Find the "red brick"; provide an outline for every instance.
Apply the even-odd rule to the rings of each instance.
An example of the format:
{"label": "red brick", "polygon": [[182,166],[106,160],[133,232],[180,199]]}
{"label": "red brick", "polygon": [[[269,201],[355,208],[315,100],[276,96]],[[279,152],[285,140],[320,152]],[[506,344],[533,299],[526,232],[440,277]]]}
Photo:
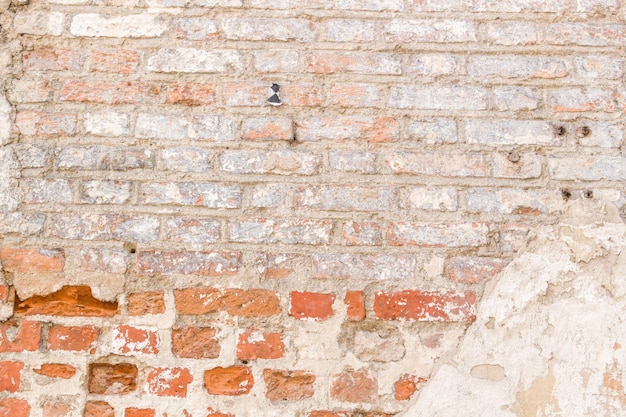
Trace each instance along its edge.
{"label": "red brick", "polygon": [[383,234],[382,232],[383,228],[380,223],[372,222],[364,222],[348,221],[343,224],[342,244],[349,246],[361,245],[366,246],[381,246],[383,243]]}
{"label": "red brick", "polygon": [[23,301],[21,301],[16,295],[15,314],[34,315],[83,316],[96,316],[109,317],[114,316],[117,312],[117,302],[104,302],[92,297],[91,288],[86,286],[64,286],[61,290],[46,296],[34,296]]}
{"label": "red brick", "polygon": [[[13,320],[1,323],[0,324],[0,353],[11,352],[33,351],[37,351],[39,348],[41,333],[41,323],[25,320],[20,322]],[[14,333],[16,327],[20,327],[14,337],[8,335],[8,333]]]}
{"label": "red brick", "polygon": [[394,398],[397,400],[409,400],[412,396],[417,390],[419,386],[427,381],[427,379],[422,377],[414,376],[416,375],[403,374],[394,384]]}
{"label": "red brick", "polygon": [[92,56],[91,70],[94,71],[112,73],[121,73],[126,74],[136,72],[139,64],[139,56],[136,51],[128,50],[119,50],[94,50]]}
{"label": "red brick", "polygon": [[149,394],[160,396],[177,397],[182,398],[186,397],[188,384],[192,382],[193,378],[187,368],[154,368],[148,373],[145,391]]}
{"label": "red brick", "polygon": [[51,137],[68,136],[74,135],[76,131],[76,115],[69,113],[61,113],[26,111],[20,111],[17,114],[15,123],[21,134],[33,136],[47,136]]}
{"label": "red brick", "polygon": [[136,316],[150,314],[161,314],[165,312],[164,295],[164,291],[148,291],[150,292],[134,293],[128,294],[128,314],[131,316]]}
{"label": "red brick", "polygon": [[285,348],[282,338],[282,334],[274,332],[263,332],[254,329],[250,329],[239,335],[237,347],[237,358],[241,360],[272,359],[277,359],[283,357]]}
{"label": "red brick", "polygon": [[94,394],[116,394],[120,395],[127,394],[136,390],[137,386],[138,370],[136,366],[132,364],[122,363],[118,364],[94,363],[89,365],[88,392]]}
{"label": "red brick", "polygon": [[455,282],[468,283],[472,284],[483,282],[492,278],[499,273],[509,264],[510,260],[506,259],[481,257],[453,257],[448,261],[447,272],[451,280]]}
{"label": "red brick", "polygon": [[30,406],[28,401],[20,399],[10,398],[4,398],[0,400],[0,417],[30,417]]}
{"label": "red brick", "polygon": [[365,319],[366,313],[364,301],[364,296],[363,291],[347,291],[344,301],[347,307],[347,317],[349,321],[359,321]]}
{"label": "red brick", "polygon": [[137,353],[158,355],[159,349],[160,339],[157,332],[126,325],[120,325],[113,331],[112,348],[114,353],[125,355],[133,355]]}
{"label": "red brick", "polygon": [[208,83],[175,82],[169,85],[167,90],[166,101],[168,103],[189,106],[209,105],[214,103],[216,94],[216,84]]}
{"label": "red brick", "polygon": [[349,370],[333,375],[330,392],[332,398],[340,401],[356,403],[376,403],[378,400],[378,384],[376,375],[369,372],[368,370],[363,369],[361,370]]}
{"label": "red brick", "polygon": [[24,249],[7,247],[3,247],[0,251],[0,260],[5,270],[11,272],[31,273],[44,272],[59,272],[63,270],[65,262],[65,258],[63,249]]}
{"label": "red brick", "polygon": [[314,394],[315,390],[313,385],[316,379],[313,374],[303,371],[289,371],[265,369],[263,375],[266,386],[266,397],[271,401],[299,400],[305,398],[311,398]]}
{"label": "red brick", "polygon": [[104,401],[86,401],[83,417],[115,417],[115,410],[111,405]]}
{"label": "red brick", "polygon": [[293,291],[291,294],[291,302],[290,315],[298,319],[312,319],[316,321],[323,321],[329,319],[333,314],[332,306],[336,298],[335,294],[329,293],[328,294],[308,292],[301,292]]}
{"label": "red brick", "polygon": [[16,392],[20,389],[21,376],[21,372],[24,366],[24,362],[2,361],[0,364],[0,392],[4,391],[8,391],[12,393]]}
{"label": "red brick", "polygon": [[219,367],[205,371],[204,378],[204,384],[209,394],[216,395],[236,396],[241,395],[248,394],[254,385],[254,380],[251,369],[245,366],[233,366],[225,368]]}
{"label": "red brick", "polygon": [[96,327],[92,326],[79,326],[73,327],[55,326],[50,328],[48,338],[48,345],[50,350],[84,351],[89,350],[92,345],[98,339],[98,331]]}
{"label": "red brick", "polygon": [[126,408],[125,410],[124,417],[155,417],[155,410],[153,409],[148,409],[130,408]]}
{"label": "red brick", "polygon": [[11,288],[7,285],[0,285],[0,303],[5,303],[9,301],[9,297],[11,292],[10,289]]}
{"label": "red brick", "polygon": [[293,128],[293,123],[291,119],[286,117],[265,117],[261,118],[252,118],[244,120],[243,127],[242,138],[246,140],[261,141],[274,141],[283,140],[287,141],[292,139],[294,135]]}
{"label": "red brick", "polygon": [[38,49],[24,52],[22,56],[23,60],[23,70],[28,71],[79,71],[82,67],[85,57],[85,52],[80,50],[74,50],[59,48],[54,49]]}
{"label": "red brick", "polygon": [[214,359],[219,357],[221,351],[219,342],[216,338],[216,329],[205,327],[186,327],[184,328],[172,329],[172,351],[174,355],[180,358],[207,359]]}
{"label": "red brick", "polygon": [[76,368],[73,366],[65,364],[51,363],[43,364],[37,369],[33,369],[33,372],[42,375],[52,378],[57,378],[68,379],[74,376],[76,372]]}
{"label": "red brick", "polygon": [[444,293],[415,290],[403,290],[405,291],[390,292],[378,291],[374,293],[374,312],[378,318],[386,320],[398,320],[444,322],[471,322],[475,320],[475,313],[476,293],[469,291],[464,293],[454,293],[450,292]]}
{"label": "red brick", "polygon": [[235,417],[235,415],[234,414],[230,414],[222,413],[218,411],[216,411],[210,407],[208,409],[208,413],[206,417]]}
{"label": "red brick", "polygon": [[195,315],[211,313],[221,311],[225,311],[232,315],[248,317],[265,317],[274,315],[280,313],[280,305],[278,297],[276,293],[271,291],[259,289],[222,289],[203,287],[180,290],[174,291],[176,307],[178,313]]}
{"label": "red brick", "polygon": [[117,104],[129,104],[152,103],[156,102],[160,93],[158,85],[139,82],[133,82],[127,81],[121,82],[93,81],[68,81],[63,84],[60,90],[59,97],[61,101],[88,103]]}

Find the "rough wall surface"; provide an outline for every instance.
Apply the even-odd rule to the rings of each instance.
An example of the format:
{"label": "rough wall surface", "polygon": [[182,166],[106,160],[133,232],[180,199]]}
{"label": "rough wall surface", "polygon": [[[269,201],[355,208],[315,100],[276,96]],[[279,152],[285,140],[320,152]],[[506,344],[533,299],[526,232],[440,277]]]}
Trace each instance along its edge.
{"label": "rough wall surface", "polygon": [[[469,325],[511,307],[500,298],[481,299],[485,284],[507,266],[532,229],[555,225],[570,200],[601,200],[624,215],[626,168],[624,156],[626,6],[619,0],[272,0],[52,0],[0,1],[0,253],[3,282],[0,293],[0,417],[221,417],[225,416],[388,417],[402,412],[423,392],[410,415],[425,415],[421,406],[441,399],[441,383],[462,387],[468,376],[493,385],[511,398],[501,415],[576,415],[545,392],[566,383],[558,363],[545,372],[543,356],[518,382],[512,366],[474,355],[476,339],[485,336],[488,350],[516,342],[517,333],[499,339]],[[518,269],[529,254],[562,259],[544,274],[562,267],[593,281],[567,303],[606,282],[608,261],[594,271],[595,253],[567,261],[563,242],[519,257],[499,289],[518,288],[532,309],[538,309],[537,290]],[[589,370],[589,397],[604,385],[607,404],[593,415],[619,415],[625,404],[621,374],[624,358],[615,353],[614,367],[605,369],[605,352]],[[617,314],[617,301],[593,309],[600,333],[603,316]],[[569,360],[567,346],[577,355],[575,332],[556,356]],[[269,105],[272,83],[280,85],[281,106]],[[556,286],[582,280],[549,276]],[[545,331],[516,322],[521,333]],[[544,324],[551,311],[537,311],[537,323]],[[558,309],[556,319],[573,320]],[[459,391],[459,404],[472,400]]]}

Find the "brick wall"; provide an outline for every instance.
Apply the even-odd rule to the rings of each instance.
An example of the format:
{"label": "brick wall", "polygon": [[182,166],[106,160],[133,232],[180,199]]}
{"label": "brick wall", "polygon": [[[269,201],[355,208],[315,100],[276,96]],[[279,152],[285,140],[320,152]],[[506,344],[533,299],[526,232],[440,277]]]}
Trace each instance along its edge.
{"label": "brick wall", "polygon": [[[189,0],[33,0],[29,3],[0,1],[0,76],[0,257],[4,275],[0,296],[0,417],[222,417],[226,416],[385,417],[401,412],[473,321],[485,282],[507,265],[534,226],[555,222],[568,199],[598,198],[613,202],[624,214],[626,169],[624,156],[626,8],[620,0]],[[281,107],[268,104],[272,83],[280,84]]]}

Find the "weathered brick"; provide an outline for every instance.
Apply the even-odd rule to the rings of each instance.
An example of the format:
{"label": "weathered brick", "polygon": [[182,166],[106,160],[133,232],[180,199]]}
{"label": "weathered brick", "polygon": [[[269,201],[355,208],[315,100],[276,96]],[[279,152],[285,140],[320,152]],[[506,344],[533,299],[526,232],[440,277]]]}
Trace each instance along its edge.
{"label": "weathered brick", "polygon": [[143,148],[123,147],[87,146],[89,147],[61,147],[56,149],[54,164],[56,169],[63,170],[77,169],[94,170],[101,170],[124,171],[138,169],[150,169],[154,168],[154,158],[152,150]]}
{"label": "weathered brick", "polygon": [[349,246],[379,246],[383,244],[382,229],[381,224],[374,222],[368,222],[346,221],[342,227],[342,244]]}
{"label": "weathered brick", "polygon": [[225,39],[232,40],[267,41],[281,41],[310,42],[315,39],[315,29],[310,21],[302,19],[259,18],[239,18],[225,19],[221,21],[222,34]]}
{"label": "weathered brick", "polygon": [[147,0],[146,3],[148,7],[189,7],[191,4],[195,7],[203,8],[224,7],[242,7],[244,1],[240,0],[192,0],[190,4],[188,0]]}
{"label": "weathered brick", "polygon": [[615,92],[607,89],[587,88],[562,88],[552,90],[549,95],[549,99],[552,106],[552,110],[556,112],[592,112],[596,111],[605,112],[613,112],[618,109],[617,100],[619,95]]}
{"label": "weathered brick", "polygon": [[228,106],[233,107],[242,107],[246,106],[261,107],[269,105],[266,100],[269,96],[270,92],[268,83],[253,81],[236,81],[234,82],[225,82],[222,86],[222,95],[224,103]]}
{"label": "weathered brick", "polygon": [[549,122],[529,120],[504,120],[482,119],[470,119],[465,122],[465,130],[467,138],[467,142],[471,144],[484,144],[492,146],[507,145],[545,145],[560,146],[564,141],[564,137],[556,135],[556,126]]}
{"label": "weathered brick", "polygon": [[128,304],[127,309],[129,316],[137,316],[151,314],[162,314],[165,312],[164,291],[146,291],[148,292],[132,293],[128,294]]}
{"label": "weathered brick", "polygon": [[15,361],[0,361],[0,392],[7,391],[13,393],[19,391],[21,383],[21,372],[24,367],[24,363]]}
{"label": "weathered brick", "polygon": [[128,136],[130,133],[130,126],[129,115],[121,113],[107,112],[109,113],[86,113],[84,116],[84,124],[86,133],[98,136],[113,136],[111,137]]}
{"label": "weathered brick", "polygon": [[11,213],[4,213],[0,214],[0,234],[5,235],[11,235],[32,236],[40,234],[43,230],[44,223],[46,216],[43,214],[38,214],[13,212]]}
{"label": "weathered brick", "polygon": [[284,356],[285,346],[282,338],[282,334],[277,332],[265,332],[255,329],[250,329],[238,335],[237,351],[236,354],[239,360],[274,359],[278,359]]}
{"label": "weathered brick", "polygon": [[576,12],[593,12],[604,15],[605,14],[613,14],[619,8],[620,2],[619,0],[576,0]]}
{"label": "weathered brick", "polygon": [[195,116],[191,118],[179,115],[143,114],[138,115],[135,133],[136,136],[142,138],[153,138],[171,140],[193,139],[201,141],[214,141],[218,142],[227,141],[231,141],[235,139],[235,125],[232,119],[219,116]]}
{"label": "weathered brick", "polygon": [[528,226],[517,224],[504,224],[499,227],[499,233],[500,237],[498,243],[498,248],[504,252],[516,252],[526,244],[528,234],[530,230]]}
{"label": "weathered brick", "polygon": [[25,71],[79,71],[83,66],[86,55],[84,51],[73,49],[56,48],[52,49],[34,49],[31,51],[24,51],[22,54],[22,64]]}
{"label": "weathered brick", "polygon": [[243,121],[242,134],[243,139],[250,140],[270,141],[283,140],[289,141],[293,139],[294,135],[293,123],[291,118],[283,117],[265,117],[261,118],[248,118]]}
{"label": "weathered brick", "polygon": [[148,374],[144,390],[148,394],[160,396],[184,398],[187,396],[187,386],[194,381],[189,369],[177,367],[173,368],[164,368],[160,367],[151,369]]}
{"label": "weathered brick", "polygon": [[626,158],[617,156],[588,156],[579,155],[571,157],[552,157],[548,159],[548,166],[551,178],[559,180],[579,180],[596,181],[601,180],[618,181],[622,181],[626,180]]}
{"label": "weathered brick", "polygon": [[228,237],[230,241],[244,243],[269,244],[277,243],[290,244],[321,245],[329,243],[331,230],[333,225],[332,221],[326,220],[298,219],[280,219],[276,220],[261,218],[253,219],[231,220],[228,225]]}
{"label": "weathered brick", "polygon": [[422,187],[410,189],[409,200],[411,207],[424,210],[447,211],[456,211],[458,207],[458,194],[456,189],[447,187],[443,188],[427,188]]}
{"label": "weathered brick", "polygon": [[177,242],[202,245],[200,244],[214,243],[218,241],[220,237],[220,221],[216,219],[178,218],[171,218],[166,221],[164,226],[167,240]]}
{"label": "weathered brick", "polygon": [[467,3],[465,0],[412,0],[412,7],[414,11],[421,12],[434,12],[436,11],[441,12],[460,11],[464,11]]}
{"label": "weathered brick", "polygon": [[330,394],[331,398],[344,402],[359,403],[368,403],[375,404],[378,400],[378,379],[376,373],[365,369],[355,370],[349,369],[340,373],[334,374],[331,381]]}
{"label": "weathered brick", "polygon": [[91,80],[79,81],[67,81],[62,84],[59,93],[59,97],[60,101],[87,103],[118,104],[129,104],[152,103],[157,102],[160,94],[160,88],[155,84],[131,81],[109,81]]}
{"label": "weathered brick", "polygon": [[624,59],[604,56],[575,56],[575,66],[578,74],[583,77],[589,79],[605,79],[614,80],[621,79],[624,75],[626,71],[626,63]]}
{"label": "weathered brick", "polygon": [[[31,408],[27,400],[22,399],[10,398],[2,398],[0,401],[0,417],[29,417],[30,415]],[[86,415],[85,417],[91,417]]]}
{"label": "weathered brick", "polygon": [[367,211],[371,212],[392,211],[397,209],[397,188],[393,187],[363,187],[323,185],[325,186],[303,186],[298,188],[295,193],[294,201],[297,208],[305,208],[317,210],[342,211]]}
{"label": "weathered brick", "polygon": [[225,368],[219,367],[205,371],[204,378],[204,385],[208,393],[212,395],[218,395],[235,396],[248,394],[251,390],[254,384],[254,378],[251,369],[245,366],[240,366],[236,365]]}
{"label": "weathered brick", "polygon": [[48,163],[50,156],[49,148],[47,144],[31,143],[27,143],[23,144],[20,144],[15,147],[15,155],[20,163],[21,168],[42,168]]}
{"label": "weathered brick", "polygon": [[174,35],[177,38],[182,38],[196,41],[203,40],[214,40],[219,38],[220,32],[214,19],[202,17],[185,17],[177,19]]}
{"label": "weathered brick", "polygon": [[89,272],[104,272],[114,274],[122,274],[126,272],[127,267],[125,257],[126,253],[124,250],[99,248],[81,248],[80,252],[81,262],[81,270]]}
{"label": "weathered brick", "polygon": [[197,288],[190,288],[174,291],[177,312],[180,314],[197,315],[207,314],[220,311],[225,311],[229,314],[234,316],[251,317],[268,317],[274,315],[279,314],[281,310],[278,295],[274,292],[268,290],[256,289],[221,289],[206,287],[201,287]]}
{"label": "weathered brick", "polygon": [[415,290],[405,290],[394,292],[375,291],[374,296],[374,311],[377,317],[384,320],[398,320],[444,322],[471,322],[475,320],[475,310],[476,296],[475,292],[456,293],[450,292],[444,293]]}
{"label": "weathered brick", "polygon": [[20,183],[20,188],[23,193],[23,202],[28,204],[33,203],[72,203],[72,194],[70,182],[62,179],[47,179],[29,178],[27,179],[23,179]]}
{"label": "weathered brick", "polygon": [[359,151],[331,151],[330,156],[330,164],[331,168],[337,171],[360,173],[361,174],[373,174],[378,172],[378,168],[376,162],[376,154],[371,152]]}
{"label": "weathered brick", "polygon": [[296,370],[296,371],[275,370],[271,369],[264,369],[263,376],[266,387],[266,398],[272,401],[288,401],[299,400],[312,397],[315,394],[314,383],[316,379],[315,375],[309,372]]}
{"label": "weathered brick", "polygon": [[399,56],[395,54],[371,52],[345,52],[326,51],[322,52],[315,52],[309,53],[306,57],[306,71],[320,74],[343,73],[371,74],[386,75],[400,75],[402,71],[401,61]]}
{"label": "weathered brick", "polygon": [[290,308],[289,315],[297,319],[302,320],[326,321],[334,315],[333,306],[336,296],[334,293],[324,293],[304,292],[292,291],[290,294]]}
{"label": "weathered brick", "polygon": [[491,164],[487,155],[475,153],[453,153],[447,154],[427,152],[406,152],[396,152],[385,156],[385,161],[393,173],[400,174],[413,174],[436,175],[447,177],[485,177],[490,175],[491,171]]}
{"label": "weathered brick", "polygon": [[48,349],[53,350],[78,351],[88,351],[98,339],[98,329],[94,326],[80,326],[74,327],[54,326],[50,328],[48,335]]}
{"label": "weathered brick", "polygon": [[[493,159],[493,175],[497,178],[537,178],[541,175],[542,169],[542,165],[540,157],[535,152],[517,153],[497,153],[492,155]],[[512,157],[517,155],[517,159]]]}
{"label": "weathered brick", "polygon": [[211,161],[210,163],[211,154],[208,150],[196,147],[174,147],[161,150],[160,162],[164,170],[176,172],[193,172],[202,173],[211,171]]}
{"label": "weathered brick", "polygon": [[403,374],[394,384],[394,398],[400,401],[412,399],[411,398],[413,395],[427,380],[426,378],[408,374]]}
{"label": "weathered brick", "polygon": [[217,86],[213,83],[202,83],[180,82],[176,82],[169,85],[167,89],[166,102],[173,104],[179,104],[187,106],[192,106],[209,105],[215,103],[216,90]]}
{"label": "weathered brick", "polygon": [[321,165],[321,157],[317,154],[309,152],[285,150],[279,150],[275,151],[225,151],[220,158],[222,171],[238,174],[266,174],[289,175],[314,175],[318,173]]}
{"label": "weathered brick", "polygon": [[12,320],[0,323],[0,353],[30,351],[35,351],[39,350],[41,334],[41,323],[27,320],[19,321]]}
{"label": "weathered brick", "polygon": [[411,58],[408,68],[408,72],[420,75],[429,76],[434,76],[451,75],[457,73],[459,69],[459,58],[453,55],[435,54],[421,54]]}
{"label": "weathered brick", "polygon": [[52,216],[52,223],[49,229],[51,236],[64,239],[83,240],[114,240],[144,242],[155,241],[158,237],[159,223],[158,219],[154,217],[138,216],[129,216],[110,214],[61,214]]}
{"label": "weathered brick", "polygon": [[537,13],[542,12],[551,12],[553,13],[565,11],[568,6],[568,2],[565,0],[538,1],[530,0],[511,0],[506,2],[502,2],[490,0],[472,0],[471,5],[472,11],[479,12],[509,12],[513,13],[528,12],[533,12]]}
{"label": "weathered brick", "polygon": [[442,86],[420,85],[394,85],[391,89],[391,95],[387,104],[392,108],[409,109],[440,110],[470,110],[474,111],[488,109],[488,102],[487,91],[484,87],[464,86]]}
{"label": "weathered brick", "polygon": [[52,378],[56,378],[69,379],[73,377],[76,373],[76,368],[72,365],[53,363],[42,364],[39,369],[33,369],[34,373]]}
{"label": "weathered brick", "polygon": [[546,26],[544,35],[546,43],[557,45],[570,45],[593,46],[624,46],[626,43],[626,25],[622,24],[598,23],[559,23],[557,24],[551,24]]}
{"label": "weathered brick", "polygon": [[204,276],[210,276],[233,275],[237,273],[241,265],[241,252],[235,252],[183,251],[142,250],[137,252],[137,274],[142,275],[167,274],[199,275]]}
{"label": "weathered brick", "polygon": [[311,8],[331,9],[336,10],[379,11],[401,11],[404,9],[402,0],[378,0],[374,2],[367,0],[311,0],[306,2],[307,6]]}
{"label": "weathered brick", "polygon": [[532,110],[538,109],[542,104],[542,93],[538,88],[526,87],[507,86],[503,87],[494,87],[493,90],[496,108],[501,111],[509,111]]}
{"label": "weathered brick", "polygon": [[65,17],[63,13],[47,11],[18,11],[13,19],[13,28],[18,34],[39,35],[46,35],[59,36],[62,34]]}
{"label": "weathered brick", "polygon": [[504,45],[508,46],[517,45],[532,45],[537,44],[539,37],[539,28],[535,23],[523,21],[505,21],[503,22],[490,22],[486,24],[486,36],[488,41],[498,45]]}
{"label": "weathered brick", "polygon": [[87,401],[85,405],[84,412],[84,417],[115,417],[115,411],[113,407],[108,403],[104,401]]}
{"label": "weathered brick", "polygon": [[112,73],[129,74],[137,71],[139,64],[139,55],[135,50],[119,49],[103,49],[92,51],[91,71],[100,72]]}
{"label": "weathered brick", "polygon": [[346,117],[328,117],[322,118],[314,117],[308,118],[298,122],[297,128],[299,141],[338,140],[338,141],[355,140],[365,140],[369,142],[391,142],[397,140],[400,135],[399,123],[395,118],[383,116],[373,118],[357,116],[348,116]]}
{"label": "weathered brick", "polygon": [[376,32],[376,22],[374,21],[347,19],[335,19],[326,22],[326,40],[333,42],[370,42],[374,41]]}
{"label": "weathered brick", "polygon": [[81,184],[80,193],[80,199],[81,203],[94,204],[123,204],[128,202],[130,198],[131,187],[131,183],[126,181],[108,181],[92,180]]}
{"label": "weathered brick", "polygon": [[26,111],[22,111],[17,113],[16,119],[15,123],[21,134],[32,136],[32,135],[43,136],[70,136],[76,134],[76,115],[69,113],[53,113]]}
{"label": "weathered brick", "polygon": [[407,128],[409,139],[427,144],[456,143],[458,140],[458,132],[456,122],[450,119],[429,119],[425,120],[411,120]]}
{"label": "weathered brick", "polygon": [[172,329],[172,351],[174,355],[180,358],[207,359],[215,359],[219,357],[221,349],[219,342],[216,338],[217,331],[213,328],[205,327],[185,327]]}
{"label": "weathered brick", "polygon": [[332,104],[341,106],[342,107],[382,107],[384,103],[383,98],[384,89],[377,85],[346,83],[337,83],[332,86],[332,92],[331,96]]}
{"label": "weathered brick", "polygon": [[347,309],[346,316],[349,321],[359,321],[365,319],[366,313],[363,291],[347,291],[344,299]]}
{"label": "weathered brick", "polygon": [[586,146],[595,146],[605,148],[619,148],[622,144],[624,140],[624,133],[623,129],[620,125],[611,123],[591,121],[583,121],[576,129],[579,144]]}
{"label": "weathered brick", "polygon": [[239,208],[241,205],[241,197],[242,191],[239,186],[216,183],[188,182],[173,183],[150,183],[142,184],[140,188],[140,201],[145,204],[169,204],[199,206],[214,208]]}
{"label": "weathered brick", "polygon": [[301,266],[303,260],[303,256],[298,254],[280,253],[263,253],[258,256],[256,263],[259,267],[259,271],[263,278],[278,279],[287,278],[296,274]]}
{"label": "weathered brick", "polygon": [[65,253],[63,249],[57,248],[45,249],[47,248],[32,249],[8,247],[5,246],[0,249],[0,258],[4,270],[10,272],[28,273],[51,272],[62,272],[65,265]]}
{"label": "weathered brick", "polygon": [[480,212],[510,214],[525,214],[529,215],[548,214],[560,211],[564,208],[564,202],[559,190],[552,190],[534,189],[524,190],[508,188],[479,188],[468,190],[466,196],[466,203],[468,212]]}
{"label": "weathered brick", "polygon": [[241,54],[235,50],[205,50],[190,48],[177,48],[175,49],[162,49],[148,59],[147,64],[147,71],[152,72],[177,73],[228,73],[239,72],[243,67],[243,60]]}
{"label": "weathered brick", "polygon": [[94,394],[107,394],[124,395],[136,391],[138,378],[138,369],[135,365],[126,363],[113,364],[101,363],[89,363],[88,392]]}
{"label": "weathered brick", "polygon": [[295,83],[293,84],[287,84],[281,87],[281,97],[284,104],[291,107],[309,107],[322,106],[324,101],[321,87],[314,84]]}
{"label": "weathered brick", "polygon": [[412,245],[428,247],[452,247],[475,246],[482,246],[487,244],[489,240],[489,229],[487,225],[482,223],[435,224],[431,223],[419,223],[397,222],[389,225],[387,232],[387,237],[390,245],[396,246],[405,245]]}
{"label": "weathered brick", "polygon": [[476,41],[477,37],[475,23],[470,21],[454,20],[392,20],[384,26],[384,34],[386,42],[394,42],[403,43],[412,42],[435,43],[445,43],[468,42]]}
{"label": "weathered brick", "polygon": [[291,73],[298,72],[299,68],[299,52],[291,49],[272,49],[268,50],[252,51],[252,59],[253,65],[256,71],[264,73]]}
{"label": "weathered brick", "polygon": [[292,195],[292,190],[290,186],[285,184],[277,184],[264,184],[255,186],[252,193],[251,202],[251,207],[269,208],[286,207],[291,206],[293,198]]}
{"label": "weathered brick", "polygon": [[129,14],[121,16],[116,16],[93,13],[76,14],[72,19],[70,27],[70,33],[75,36],[84,37],[109,37],[132,38],[147,38],[162,36],[168,28],[165,20],[154,14]]}
{"label": "weathered brick", "polygon": [[91,287],[83,286],[63,286],[60,290],[44,296],[36,295],[22,301],[16,295],[15,308],[15,313],[25,315],[46,315],[65,316],[72,317],[76,316],[81,317],[113,317],[117,312],[117,302],[107,302],[101,301],[92,296]]}
{"label": "weathered brick", "polygon": [[452,281],[457,282],[474,284],[484,282],[492,278],[502,271],[510,262],[510,259],[493,258],[485,257],[460,256],[448,259],[446,270],[449,277]]}
{"label": "weathered brick", "polygon": [[22,79],[13,81],[11,90],[9,90],[9,97],[12,103],[18,104],[25,103],[41,103],[53,101],[54,90],[51,82],[47,80],[33,80],[24,78]]}
{"label": "weathered brick", "polygon": [[124,411],[124,417],[156,417],[156,412],[154,409],[150,408],[143,408],[129,407],[131,408],[126,408]]}
{"label": "weathered brick", "polygon": [[398,280],[402,279],[411,280],[415,278],[415,274],[417,263],[415,256],[411,254],[357,254],[341,253],[337,254],[329,253],[317,254],[312,256],[313,266],[312,274],[314,278],[327,279],[347,279],[370,280]]}
{"label": "weathered brick", "polygon": [[571,64],[566,60],[562,58],[534,56],[502,55],[496,56],[474,56],[470,57],[468,67],[468,75],[481,79],[492,77],[533,79],[534,78],[547,79],[560,78],[568,76],[571,70]]}

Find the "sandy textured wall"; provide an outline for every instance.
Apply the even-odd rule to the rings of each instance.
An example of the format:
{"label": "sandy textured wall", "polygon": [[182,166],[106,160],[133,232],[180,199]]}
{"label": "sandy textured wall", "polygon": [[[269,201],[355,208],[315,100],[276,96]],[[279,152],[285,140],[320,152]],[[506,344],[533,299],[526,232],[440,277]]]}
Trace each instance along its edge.
{"label": "sandy textured wall", "polygon": [[[620,0],[125,0],[1,0],[0,21],[0,257],[3,280],[0,290],[0,416],[178,417],[235,416],[370,417],[391,416],[407,409],[477,316],[485,283],[512,261],[531,229],[557,223],[565,206],[575,200],[604,200],[624,218],[626,167],[624,148],[626,8]],[[268,104],[272,83],[280,85],[281,107]]]}

